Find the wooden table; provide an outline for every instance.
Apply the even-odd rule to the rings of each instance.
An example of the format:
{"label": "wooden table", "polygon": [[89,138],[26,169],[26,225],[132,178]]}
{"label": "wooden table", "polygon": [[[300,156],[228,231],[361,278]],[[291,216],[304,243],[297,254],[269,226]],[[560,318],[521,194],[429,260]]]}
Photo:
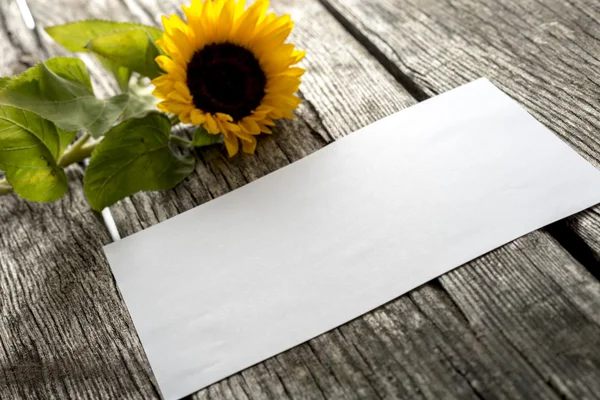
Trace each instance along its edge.
{"label": "wooden table", "polygon": [[[301,87],[302,104],[296,120],[279,123],[273,136],[261,139],[256,157],[242,156],[229,161],[219,149],[202,150],[195,173],[173,191],[137,194],[110,208],[121,236],[126,236],[215,198],[292,162],[369,123],[480,76],[487,76],[595,166],[600,166],[600,1],[586,0],[272,0],[275,11],[291,13],[297,24],[291,40],[309,52],[303,64],[308,71]],[[443,399],[516,399],[600,399],[600,210],[599,206],[532,233],[459,268],[362,317],[192,395],[192,399]],[[111,240],[100,216],[89,209],[82,192],[82,166],[71,166],[69,195],[54,204],[31,204],[12,196],[0,197],[0,398],[158,398],[159,391],[101,248]],[[178,11],[176,0],[28,0],[38,28],[32,32],[25,27],[15,0],[0,2],[0,74],[18,73],[43,58],[65,54],[43,31],[43,26],[87,18],[130,20],[156,25],[161,14]],[[98,95],[107,95],[117,90],[115,85],[88,56]]]}

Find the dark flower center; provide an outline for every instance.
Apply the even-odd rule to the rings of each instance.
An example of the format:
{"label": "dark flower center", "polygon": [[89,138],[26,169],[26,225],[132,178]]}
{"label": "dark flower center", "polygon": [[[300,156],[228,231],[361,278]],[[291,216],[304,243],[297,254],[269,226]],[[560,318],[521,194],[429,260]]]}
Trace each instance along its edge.
{"label": "dark flower center", "polygon": [[212,113],[220,112],[231,115],[235,122],[248,115],[259,105],[265,93],[266,77],[253,53],[243,47],[230,43],[209,44],[201,50],[196,52],[188,65],[187,74],[187,84],[193,97],[196,108]]}

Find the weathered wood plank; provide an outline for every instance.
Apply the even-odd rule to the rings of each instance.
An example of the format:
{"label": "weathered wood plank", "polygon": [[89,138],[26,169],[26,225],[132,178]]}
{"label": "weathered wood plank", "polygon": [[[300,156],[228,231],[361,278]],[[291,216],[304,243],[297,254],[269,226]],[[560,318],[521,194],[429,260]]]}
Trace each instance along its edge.
{"label": "weathered wood plank", "polygon": [[[39,398],[149,398],[158,396],[152,376],[131,321],[119,295],[101,248],[110,240],[102,222],[90,209],[84,198],[81,181],[82,169],[78,166],[69,167],[70,193],[59,201],[51,204],[28,203],[12,195],[0,198],[0,338],[0,399]],[[41,59],[44,52],[39,46],[38,38],[24,26],[15,2],[1,2],[0,7],[0,75],[8,75],[20,72]]]}
{"label": "weathered wood plank", "polygon": [[573,218],[570,218],[565,221],[570,230],[583,240],[579,245],[575,244],[577,250],[585,259],[586,267],[600,280],[600,207],[594,207],[583,212]]}
{"label": "weathered wood plank", "polygon": [[69,170],[70,194],[53,205],[28,203],[14,196],[4,197],[0,203],[0,214],[2,221],[0,228],[0,291],[2,298],[0,307],[0,398],[72,398],[157,397],[143,351],[137,344],[138,340],[127,312],[117,291],[101,248],[109,239],[102,222],[89,209],[83,197],[81,182],[81,168],[75,167]]}
{"label": "weathered wood plank", "polygon": [[[482,75],[489,76],[505,90],[528,107],[535,116],[555,131],[591,162],[598,166],[600,144],[597,128],[600,121],[599,104],[600,61],[597,56],[600,45],[597,34],[600,9],[596,3],[545,1],[510,2],[452,1],[390,1],[380,0],[371,2],[323,0],[328,7],[362,43],[386,65],[394,75],[410,79],[425,94],[436,94]],[[597,207],[568,219],[567,224],[596,252],[600,249],[599,220]],[[566,298],[585,310],[586,318],[598,322],[588,289],[596,284],[583,281]],[[456,277],[459,283],[461,270],[440,278],[441,283],[464,310],[474,300],[453,289]],[[553,385],[555,362],[561,358],[540,360],[541,351],[537,348],[528,356]],[[598,351],[597,342],[579,359],[581,369],[596,369],[587,379],[598,379],[597,358],[592,355]],[[565,278],[564,267],[552,271],[554,277]],[[588,261],[590,269],[597,275],[597,254],[596,261]],[[480,301],[487,297],[486,293],[474,292],[473,297]],[[584,395],[575,391],[569,391],[568,396]],[[498,326],[507,326],[503,315]],[[558,390],[567,393],[567,388],[561,384]],[[559,287],[574,287],[564,281]],[[573,330],[566,330],[563,335],[572,334]],[[545,273],[551,273],[543,263]]]}
{"label": "weathered wood plank", "polygon": [[82,173],[78,166],[69,169],[70,191],[66,197],[51,205],[28,203],[13,195],[2,198],[0,202],[0,294],[0,399],[36,398],[150,398],[158,396],[148,365],[129,316],[118,293],[101,248],[110,240],[100,219],[91,212],[83,196],[81,181]]}
{"label": "weathered wood plank", "polygon": [[[482,75],[489,77],[504,90],[523,104],[539,120],[555,132],[595,166],[600,166],[600,3],[594,0],[584,1],[529,0],[525,1],[438,0],[381,0],[366,2],[355,0],[322,0],[339,19],[396,74],[407,77],[427,95],[443,92]],[[596,257],[600,259],[600,226],[598,216],[600,208],[596,207],[591,211],[579,214],[569,219],[568,223],[596,252]]]}
{"label": "weathered wood plank", "polygon": [[[575,262],[546,234],[535,233],[495,252],[445,279],[452,296],[433,285],[428,285],[375,312],[239,374],[197,394],[197,398],[330,397],[361,398],[392,397],[469,397],[510,398],[534,392],[548,398],[594,393],[596,374],[584,371],[581,364],[568,365],[582,375],[569,385],[571,377],[559,364],[565,362],[552,351],[563,342],[548,336],[547,332],[567,331],[572,324],[582,322],[581,309],[591,314],[599,299],[599,288],[583,268]],[[274,4],[276,8],[292,12],[297,23],[294,40],[310,51],[306,61],[308,71],[302,89],[306,101],[299,113],[300,121],[280,125],[277,135],[262,142],[257,158],[241,157],[227,163],[217,151],[205,152],[197,176],[189,179],[172,193],[139,195],[112,208],[120,228],[129,234],[223,193],[287,163],[280,155],[279,150],[292,160],[321,146],[324,142],[315,140],[315,131],[327,141],[352,131],[409,103],[399,103],[395,96],[402,96],[402,90],[355,44],[315,2],[298,3],[281,1]],[[173,3],[127,1],[140,20],[155,21],[161,12],[174,12]],[[487,302],[473,295],[461,295],[463,284],[477,294],[481,287],[498,290],[498,297]],[[585,335],[575,335],[569,342],[570,347],[589,351],[597,348],[597,342],[589,344]],[[530,365],[531,345],[541,338],[546,340],[536,364]],[[571,273],[553,277],[540,272],[549,265],[557,270],[567,265]],[[549,318],[539,320],[533,312],[541,298]],[[498,320],[515,327],[516,335],[506,335],[498,326]],[[495,267],[499,277],[515,286],[499,285],[495,276],[487,272]],[[587,291],[570,290],[562,297],[554,297],[555,291],[585,287]],[[555,386],[548,384],[547,370],[557,376]],[[536,259],[540,250],[553,254],[553,258]],[[597,324],[583,324],[588,332],[597,332]],[[456,342],[457,332],[462,332],[468,339]],[[291,135],[303,140],[288,142]],[[498,378],[503,375],[511,377],[507,382]],[[573,294],[576,305],[568,299]]]}
{"label": "weathered wood plank", "polygon": [[2,55],[0,59],[1,76],[5,76],[22,72],[30,66],[39,61],[39,49],[33,35],[29,34],[16,4],[4,2],[0,4],[0,51]]}
{"label": "weathered wood plank", "polygon": [[[355,321],[199,392],[195,398],[479,398],[511,398],[529,396],[549,398],[586,396],[592,398],[598,391],[597,376],[598,320],[593,311],[600,300],[600,288],[587,272],[544,233],[536,232],[442,278],[443,288],[434,284],[426,285]],[[302,88],[306,101],[300,110],[298,120],[280,124],[275,135],[262,141],[256,157],[240,157],[227,161],[218,150],[203,152],[195,175],[173,191],[136,195],[113,208],[121,233],[127,235],[158,222],[242,185],[318,149],[329,141],[406,106],[413,102],[396,82],[315,2],[280,1],[275,3],[277,9],[292,11],[297,24],[295,40],[310,51],[305,64],[309,70]],[[171,2],[124,0],[124,4],[143,22],[156,21],[160,12],[176,10]],[[127,14],[119,14],[119,19],[130,19]]]}

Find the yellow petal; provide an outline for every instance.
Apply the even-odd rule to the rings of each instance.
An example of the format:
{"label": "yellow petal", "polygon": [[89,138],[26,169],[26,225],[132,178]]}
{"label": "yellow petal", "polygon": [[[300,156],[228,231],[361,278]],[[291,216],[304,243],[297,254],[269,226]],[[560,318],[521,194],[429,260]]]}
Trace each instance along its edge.
{"label": "yellow petal", "polygon": [[176,81],[173,86],[175,90],[176,90],[183,96],[191,98],[192,96],[190,91],[189,90],[188,86],[184,83],[180,81]]}
{"label": "yellow petal", "polygon": [[236,4],[235,13],[234,22],[238,20],[237,19],[241,17],[241,16],[244,12],[245,8],[245,0],[238,0]]}
{"label": "yellow petal", "polygon": [[192,124],[198,126],[202,124],[206,121],[206,117],[204,113],[197,109],[193,109],[195,110],[192,110],[190,115]]}
{"label": "yellow petal", "polygon": [[235,133],[240,132],[241,129],[239,125],[234,123],[226,122],[221,122],[225,127],[228,131],[233,132]]}
{"label": "yellow petal", "polygon": [[268,0],[258,0],[250,6],[243,14],[237,22],[236,27],[235,25],[231,37],[236,40],[234,42],[241,44],[247,43],[252,37],[253,32],[254,32],[259,21],[264,15],[268,7]]}
{"label": "yellow petal", "polygon": [[166,100],[168,97],[168,93],[169,95],[170,91],[165,91],[159,88],[157,88],[153,90],[152,94],[156,97],[160,99]]}
{"label": "yellow petal", "polygon": [[169,81],[171,81],[171,78],[167,75],[162,75],[152,80],[151,83],[155,85],[156,86],[160,85]]}
{"label": "yellow petal", "polygon": [[300,78],[295,77],[291,76],[280,76],[273,78],[269,79],[266,86],[265,91],[267,93],[282,91],[290,93],[297,91],[300,84]]}
{"label": "yellow petal", "polygon": [[239,147],[239,143],[238,139],[234,134],[230,133],[226,133],[225,135],[224,133],[224,141],[229,157],[233,157],[234,156],[238,153]]}
{"label": "yellow petal", "polygon": [[193,50],[198,50],[205,46],[205,34],[203,29],[202,18],[204,3],[202,0],[193,0],[190,7],[182,6],[182,7],[188,23],[189,31],[190,36],[193,36],[193,41],[192,46]]}
{"label": "yellow petal", "polygon": [[186,124],[190,124],[191,122],[190,116],[191,110],[185,110],[185,111],[180,114],[179,113],[179,118],[182,123]]}
{"label": "yellow petal", "polygon": [[216,26],[216,10],[217,4],[213,1],[206,1],[202,10],[201,18],[199,23],[202,27],[204,37],[203,38],[205,43],[209,43],[213,42],[214,35]]}
{"label": "yellow petal", "polygon": [[205,116],[206,120],[204,124],[205,128],[207,129],[208,133],[215,134],[220,132],[216,122],[212,115],[208,113]]}
{"label": "yellow petal", "polygon": [[174,30],[177,29],[185,33],[188,31],[188,26],[183,22],[179,16],[175,14],[171,14],[169,19],[164,14],[161,18],[165,32],[166,33],[172,36]]}
{"label": "yellow petal", "polygon": [[214,114],[222,121],[226,121],[230,122],[233,121],[233,118],[228,114],[218,112]]}
{"label": "yellow petal", "polygon": [[242,149],[244,153],[250,154],[254,154],[256,148],[257,142],[257,140],[253,137],[251,137],[251,141],[243,141],[242,144]]}
{"label": "yellow petal", "polygon": [[173,42],[176,47],[178,51],[178,55],[182,58],[186,65],[191,59],[193,52],[190,41],[189,35],[185,33],[178,29],[174,29],[172,34],[166,37]]}
{"label": "yellow petal", "polygon": [[291,111],[297,108],[301,101],[296,95],[280,94],[267,93],[263,99],[263,103],[272,106],[274,109],[274,111],[287,110]]}
{"label": "yellow petal", "polygon": [[189,26],[193,27],[200,18],[202,13],[202,11],[204,4],[204,0],[192,0],[190,6],[182,5],[182,9],[183,11]]}
{"label": "yellow petal", "polygon": [[261,24],[258,30],[256,31],[255,36],[252,41],[252,43],[256,43],[257,41],[268,40],[270,41],[272,36],[273,36],[283,28],[293,28],[293,23],[291,20],[289,15],[285,15],[280,17],[276,17],[275,14],[271,13],[264,20]]}
{"label": "yellow petal", "polygon": [[223,125],[223,124],[218,118],[214,118],[214,121],[217,127],[217,131],[221,133],[225,134],[229,132]]}
{"label": "yellow petal", "polygon": [[274,121],[273,120],[269,118],[266,118],[260,121],[261,124],[267,126],[274,126],[276,125]]}
{"label": "yellow petal", "polygon": [[273,75],[273,77],[285,76],[296,77],[300,77],[306,72],[305,69],[298,67],[291,67],[282,71],[277,74]]}
{"label": "yellow petal", "polygon": [[270,53],[262,54],[259,58],[261,66],[268,77],[273,76],[286,70],[290,66],[298,62],[295,55],[297,52],[293,44],[282,44]]}
{"label": "yellow petal", "polygon": [[235,2],[232,0],[227,0],[223,2],[222,8],[218,11],[219,15],[216,17],[218,22],[216,25],[214,36],[213,38],[214,42],[219,43],[227,41],[231,31],[233,23],[233,19],[235,15]]}
{"label": "yellow petal", "polygon": [[155,60],[161,69],[168,73],[172,75],[179,80],[186,81],[186,72],[183,67],[168,57],[163,55],[155,57]]}
{"label": "yellow petal", "polygon": [[191,104],[192,100],[190,97],[185,97],[180,93],[177,91],[172,91],[172,92],[168,94],[167,98],[181,103],[187,104]]}
{"label": "yellow petal", "polygon": [[245,131],[253,135],[257,135],[260,134],[260,128],[257,123],[250,118],[245,118],[239,122],[240,127],[242,127],[244,131]]}
{"label": "yellow petal", "polygon": [[291,64],[295,64],[299,62],[303,59],[306,54],[306,52],[304,51],[295,51],[292,56],[294,60],[295,61]]}
{"label": "yellow petal", "polygon": [[160,102],[157,106],[161,111],[170,113],[175,114],[180,114],[186,112],[190,112],[193,107],[192,105],[174,101],[172,100],[167,100]]}
{"label": "yellow petal", "polygon": [[264,125],[265,124],[260,124],[261,132],[262,133],[270,134],[272,133],[271,129]]}

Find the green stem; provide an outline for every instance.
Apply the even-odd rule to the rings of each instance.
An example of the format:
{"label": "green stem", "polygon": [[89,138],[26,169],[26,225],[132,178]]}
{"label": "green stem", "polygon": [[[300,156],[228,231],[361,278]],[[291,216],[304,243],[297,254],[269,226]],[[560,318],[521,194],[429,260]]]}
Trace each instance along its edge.
{"label": "green stem", "polygon": [[[58,163],[59,166],[64,168],[74,163],[80,162],[89,157],[100,142],[101,141],[96,141],[89,143],[88,142],[91,137],[90,133],[86,133],[66,150]],[[6,179],[0,179],[0,196],[9,194],[13,192],[13,189]]]}
{"label": "green stem", "polygon": [[99,141],[88,143],[88,141],[91,137],[90,133],[85,133],[82,137],[75,142],[72,146],[67,149],[59,161],[58,165],[64,168],[74,163],[80,162],[89,157],[95,148],[99,143]]}
{"label": "green stem", "polygon": [[169,119],[172,127],[180,123],[180,119],[179,119],[178,115],[173,115],[169,117]]}
{"label": "green stem", "polygon": [[174,141],[187,147],[191,147],[192,146],[192,142],[186,139],[179,136],[174,135],[170,135],[170,140]]}
{"label": "green stem", "polygon": [[6,179],[2,179],[1,181],[0,179],[0,195],[4,195],[9,194],[13,192],[13,188],[10,185]]}

